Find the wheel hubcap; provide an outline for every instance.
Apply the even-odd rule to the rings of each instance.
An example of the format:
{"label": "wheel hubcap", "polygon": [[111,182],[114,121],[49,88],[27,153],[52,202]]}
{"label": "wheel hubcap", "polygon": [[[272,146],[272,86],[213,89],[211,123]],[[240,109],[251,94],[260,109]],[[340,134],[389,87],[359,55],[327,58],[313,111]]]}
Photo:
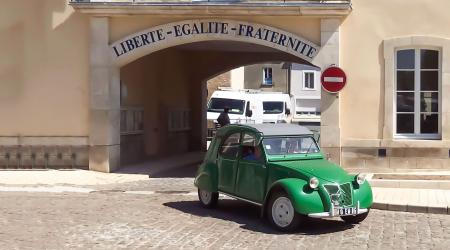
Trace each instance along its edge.
{"label": "wheel hubcap", "polygon": [[272,217],[275,224],[281,227],[285,227],[289,226],[292,222],[294,217],[294,209],[291,202],[288,198],[284,197],[278,197],[273,204],[272,209]]}
{"label": "wheel hubcap", "polygon": [[200,197],[201,201],[205,204],[209,204],[211,200],[211,192],[206,191],[202,190],[200,190]]}

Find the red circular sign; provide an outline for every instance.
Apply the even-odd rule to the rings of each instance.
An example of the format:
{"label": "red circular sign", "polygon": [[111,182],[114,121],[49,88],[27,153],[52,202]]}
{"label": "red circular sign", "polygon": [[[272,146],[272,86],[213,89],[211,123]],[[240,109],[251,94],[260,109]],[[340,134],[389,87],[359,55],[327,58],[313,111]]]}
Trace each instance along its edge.
{"label": "red circular sign", "polygon": [[333,93],[339,92],[345,86],[346,82],[346,74],[341,68],[334,66],[328,68],[324,71],[323,72],[321,76],[321,83],[323,88],[327,91]]}

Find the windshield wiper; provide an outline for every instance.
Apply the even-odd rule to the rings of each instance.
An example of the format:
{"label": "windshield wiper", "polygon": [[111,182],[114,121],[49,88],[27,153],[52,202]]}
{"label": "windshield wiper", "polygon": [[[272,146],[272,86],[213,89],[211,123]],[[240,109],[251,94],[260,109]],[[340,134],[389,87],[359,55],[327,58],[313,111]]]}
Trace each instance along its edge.
{"label": "windshield wiper", "polygon": [[307,157],[310,150],[314,142],[315,141],[311,141],[311,142],[305,155]]}

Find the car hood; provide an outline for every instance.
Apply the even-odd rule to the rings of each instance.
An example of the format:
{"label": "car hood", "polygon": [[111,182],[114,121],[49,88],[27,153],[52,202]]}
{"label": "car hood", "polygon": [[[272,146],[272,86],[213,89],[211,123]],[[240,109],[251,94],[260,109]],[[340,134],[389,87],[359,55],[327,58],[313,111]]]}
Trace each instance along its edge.
{"label": "car hood", "polygon": [[330,182],[341,183],[351,181],[353,178],[353,176],[349,175],[343,168],[325,159],[308,159],[310,160],[292,161],[287,161],[273,162],[271,163],[282,167],[286,167],[304,174],[310,177],[316,177],[326,182]]}

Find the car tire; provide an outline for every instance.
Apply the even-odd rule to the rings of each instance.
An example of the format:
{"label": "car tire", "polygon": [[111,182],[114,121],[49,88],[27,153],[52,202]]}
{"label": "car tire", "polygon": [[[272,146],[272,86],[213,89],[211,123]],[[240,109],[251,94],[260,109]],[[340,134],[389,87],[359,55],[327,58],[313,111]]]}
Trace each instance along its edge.
{"label": "car tire", "polygon": [[284,192],[277,192],[272,194],[269,200],[267,208],[267,216],[270,223],[273,227],[280,231],[287,232],[297,229],[300,224],[302,220],[302,215],[298,214],[295,210],[293,206],[292,202],[288,195]]}
{"label": "car tire", "polygon": [[356,215],[346,216],[341,216],[342,220],[349,224],[359,224],[361,222],[368,216],[370,209],[365,213],[360,214]]}
{"label": "car tire", "polygon": [[201,205],[206,208],[213,208],[217,205],[218,201],[218,192],[211,192],[204,190],[198,189],[198,195]]}

